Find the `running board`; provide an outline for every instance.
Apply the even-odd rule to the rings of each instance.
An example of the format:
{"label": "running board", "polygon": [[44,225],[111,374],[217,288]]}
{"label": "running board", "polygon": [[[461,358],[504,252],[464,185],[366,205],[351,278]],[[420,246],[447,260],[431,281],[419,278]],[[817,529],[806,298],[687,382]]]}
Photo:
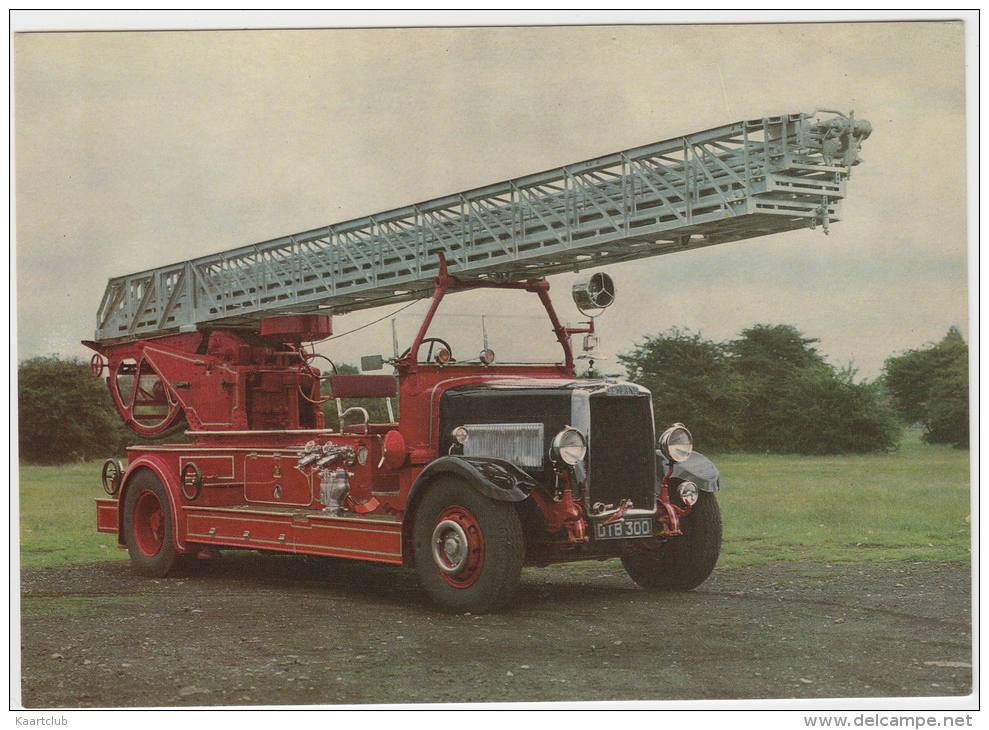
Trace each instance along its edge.
{"label": "running board", "polygon": [[244,505],[236,507],[183,506],[181,510],[184,517],[184,541],[190,543],[356,559],[402,565],[402,523],[394,518],[369,518],[365,516],[336,516],[320,512],[288,508],[262,508]]}

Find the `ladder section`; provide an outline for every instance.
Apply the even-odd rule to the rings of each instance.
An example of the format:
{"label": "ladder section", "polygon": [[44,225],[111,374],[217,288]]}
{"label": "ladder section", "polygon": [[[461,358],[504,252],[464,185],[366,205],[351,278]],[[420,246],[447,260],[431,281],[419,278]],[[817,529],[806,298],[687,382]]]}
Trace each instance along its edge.
{"label": "ladder section", "polygon": [[342,313],[421,297],[431,290],[439,252],[445,253],[451,272],[510,280],[520,280],[765,235],[837,221],[850,168],[857,163],[860,144],[872,130],[867,122],[833,112],[814,112],[739,122],[354,220],[110,280],[97,313],[96,341],[115,342],[210,326],[249,325],[261,317],[282,312]]}

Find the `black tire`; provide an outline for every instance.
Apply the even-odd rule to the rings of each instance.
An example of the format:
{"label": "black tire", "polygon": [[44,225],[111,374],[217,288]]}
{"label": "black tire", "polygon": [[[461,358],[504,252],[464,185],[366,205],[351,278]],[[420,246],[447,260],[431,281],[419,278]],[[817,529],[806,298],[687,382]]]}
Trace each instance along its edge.
{"label": "black tire", "polygon": [[[138,574],[153,577],[164,577],[175,567],[178,556],[173,538],[174,532],[170,501],[165,487],[153,473],[147,470],[140,470],[130,481],[124,498],[123,531],[133,570]],[[153,517],[155,499],[161,510],[159,519]]]}
{"label": "black tire", "polygon": [[[490,499],[462,481],[448,478],[441,478],[428,486],[427,491],[417,506],[413,519],[413,549],[416,567],[421,585],[438,607],[447,612],[486,613],[504,606],[512,598],[518,587],[524,555],[524,541],[520,519],[514,504]],[[464,552],[464,566],[455,574],[444,574],[438,561],[446,561],[449,570],[456,561],[443,551],[446,543],[436,542],[440,558],[434,558],[433,539],[442,524],[448,524],[456,520],[471,536]],[[445,534],[459,544],[455,535],[448,528]],[[480,561],[476,547],[478,541],[482,548]]]}
{"label": "black tire", "polygon": [[647,590],[660,591],[687,591],[698,587],[710,576],[718,560],[722,538],[722,525],[720,511],[715,495],[711,493],[701,492],[698,501],[689,515],[681,520],[682,536],[668,539],[665,543],[657,538],[646,545],[631,543],[622,557],[623,566],[633,581]]}

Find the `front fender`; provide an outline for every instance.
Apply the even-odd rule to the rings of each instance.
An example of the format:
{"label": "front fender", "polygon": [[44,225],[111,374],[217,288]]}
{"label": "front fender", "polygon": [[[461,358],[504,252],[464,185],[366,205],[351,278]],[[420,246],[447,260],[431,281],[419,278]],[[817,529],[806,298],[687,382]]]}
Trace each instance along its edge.
{"label": "front fender", "polygon": [[526,500],[536,484],[529,475],[510,462],[496,458],[468,456],[443,456],[429,463],[418,476],[410,493],[410,501],[422,486],[437,476],[446,474],[459,477],[486,496],[499,501],[518,502]]}
{"label": "front fender", "polygon": [[519,502],[526,500],[536,484],[530,476],[510,462],[495,458],[456,456],[451,455],[438,458],[428,464],[419,474],[413,483],[406,504],[406,517],[403,521],[403,546],[404,564],[408,567],[414,566],[414,555],[411,542],[413,518],[418,502],[429,482],[438,476],[449,475],[460,479],[489,498],[500,501]]}
{"label": "front fender", "polygon": [[[720,491],[720,474],[717,468],[710,459],[695,451],[685,461],[674,464],[671,479],[694,481],[699,490],[711,493]],[[658,466],[656,478],[661,479],[669,467],[669,462],[657,451]]]}

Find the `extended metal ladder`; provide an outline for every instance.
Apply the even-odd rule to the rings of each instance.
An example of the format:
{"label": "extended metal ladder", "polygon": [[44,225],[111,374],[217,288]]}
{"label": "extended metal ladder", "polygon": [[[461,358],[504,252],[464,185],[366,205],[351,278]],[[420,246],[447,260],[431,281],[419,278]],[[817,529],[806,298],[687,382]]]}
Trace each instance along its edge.
{"label": "extended metal ladder", "polygon": [[850,168],[857,163],[860,143],[872,131],[868,123],[834,112],[791,114],[735,123],[397,209],[110,280],[99,308],[95,340],[107,343],[203,327],[246,324],[273,313],[321,310],[340,313],[418,298],[431,289],[439,251],[443,251],[453,273],[518,280],[814,226],[838,221]]}

